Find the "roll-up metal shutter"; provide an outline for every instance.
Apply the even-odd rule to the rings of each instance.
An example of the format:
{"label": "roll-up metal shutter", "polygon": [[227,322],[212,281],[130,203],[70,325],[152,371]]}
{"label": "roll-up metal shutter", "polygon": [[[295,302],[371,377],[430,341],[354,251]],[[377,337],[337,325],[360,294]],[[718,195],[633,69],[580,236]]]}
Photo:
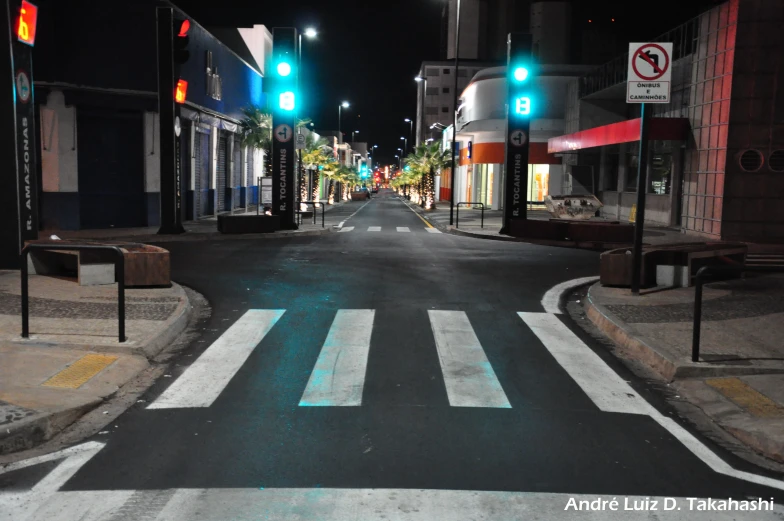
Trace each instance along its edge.
{"label": "roll-up metal shutter", "polygon": [[233,165],[232,188],[233,200],[234,202],[233,207],[237,208],[240,207],[241,200],[240,195],[240,191],[242,172],[242,163],[241,144],[238,137],[234,135],[233,154]]}
{"label": "roll-up metal shutter", "polygon": [[218,139],[218,151],[216,176],[217,178],[217,185],[216,189],[217,193],[217,204],[219,212],[225,211],[227,206],[226,202],[227,175],[227,150],[228,142],[225,135],[220,135]]}

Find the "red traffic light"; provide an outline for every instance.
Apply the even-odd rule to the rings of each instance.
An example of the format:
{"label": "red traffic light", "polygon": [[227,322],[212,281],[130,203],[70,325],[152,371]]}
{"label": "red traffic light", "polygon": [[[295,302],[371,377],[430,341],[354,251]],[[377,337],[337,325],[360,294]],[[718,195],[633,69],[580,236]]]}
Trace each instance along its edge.
{"label": "red traffic light", "polygon": [[37,17],[37,7],[26,0],[22,0],[19,12],[16,31],[18,40],[26,44],[33,46],[35,41]]}
{"label": "red traffic light", "polygon": [[179,31],[177,35],[179,37],[187,37],[189,29],[190,29],[190,21],[186,19],[184,20],[183,20],[180,26]]}
{"label": "red traffic light", "polygon": [[179,79],[176,86],[175,95],[175,101],[178,103],[185,103],[186,99],[188,84],[186,80]]}

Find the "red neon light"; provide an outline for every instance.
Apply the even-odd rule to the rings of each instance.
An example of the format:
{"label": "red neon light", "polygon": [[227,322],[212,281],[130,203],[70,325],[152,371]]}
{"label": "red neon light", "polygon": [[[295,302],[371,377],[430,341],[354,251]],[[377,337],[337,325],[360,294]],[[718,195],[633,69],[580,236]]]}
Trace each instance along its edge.
{"label": "red neon light", "polygon": [[186,80],[179,79],[177,83],[175,94],[175,101],[178,103],[184,103],[186,99],[187,90],[188,84]]}
{"label": "red neon light", "polygon": [[38,7],[25,0],[22,0],[16,30],[18,40],[33,47],[35,39]]}
{"label": "red neon light", "polygon": [[190,27],[190,21],[186,19],[182,23],[179,30],[178,37],[186,37]]}

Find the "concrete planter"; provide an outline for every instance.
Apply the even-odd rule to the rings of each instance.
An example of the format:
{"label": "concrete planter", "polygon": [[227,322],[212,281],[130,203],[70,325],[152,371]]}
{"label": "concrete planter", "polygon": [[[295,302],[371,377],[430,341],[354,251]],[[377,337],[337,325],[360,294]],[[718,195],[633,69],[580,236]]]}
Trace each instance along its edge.
{"label": "concrete planter", "polygon": [[166,249],[148,245],[122,246],[125,264],[125,283],[127,287],[171,286],[170,274],[170,254]]}
{"label": "concrete planter", "polygon": [[218,215],[218,232],[225,234],[273,233],[280,230],[280,217],[275,215],[270,216],[266,215]]}
{"label": "concrete planter", "polygon": [[351,200],[353,201],[357,201],[364,200],[368,199],[368,194],[364,192],[352,192],[351,195]]}

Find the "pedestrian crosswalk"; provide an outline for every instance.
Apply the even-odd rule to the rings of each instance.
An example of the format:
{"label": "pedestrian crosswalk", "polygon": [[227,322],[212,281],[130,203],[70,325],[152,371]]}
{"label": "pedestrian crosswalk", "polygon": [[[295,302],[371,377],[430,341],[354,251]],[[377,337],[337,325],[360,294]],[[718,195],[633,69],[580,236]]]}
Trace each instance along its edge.
{"label": "pedestrian crosswalk", "polygon": [[[412,228],[405,226],[386,227],[380,226],[368,226],[370,227],[360,229],[353,226],[344,226],[339,229],[337,233],[349,233],[355,231],[362,232],[360,231],[369,232],[380,232],[393,230],[398,233],[412,233]],[[433,234],[441,234],[442,232],[436,228],[428,227],[423,229],[428,233]]]}
{"label": "pedestrian crosswalk", "polygon": [[[335,313],[312,369],[308,362],[309,379],[298,394],[300,407],[358,407],[363,405],[363,396],[373,344],[372,339],[377,320],[375,309],[342,309],[322,313]],[[489,346],[483,346],[467,313],[463,311],[429,309],[426,314],[440,368],[440,374],[450,407],[508,409],[513,407],[486,351]],[[232,325],[150,405],[149,409],[205,408],[212,405],[272,329],[283,325],[276,325],[286,311],[253,309],[246,312]],[[602,411],[632,414],[648,414],[648,405],[556,316],[551,313],[518,313],[519,318],[510,313],[504,320],[521,321],[540,343],[594,404]],[[521,341],[514,349],[532,349],[530,342]],[[380,341],[376,349],[388,349],[390,342]],[[289,334],[297,343],[298,330],[293,330]],[[507,374],[505,385],[510,385],[507,368],[502,365]],[[400,341],[405,341],[405,335],[401,334]]]}

